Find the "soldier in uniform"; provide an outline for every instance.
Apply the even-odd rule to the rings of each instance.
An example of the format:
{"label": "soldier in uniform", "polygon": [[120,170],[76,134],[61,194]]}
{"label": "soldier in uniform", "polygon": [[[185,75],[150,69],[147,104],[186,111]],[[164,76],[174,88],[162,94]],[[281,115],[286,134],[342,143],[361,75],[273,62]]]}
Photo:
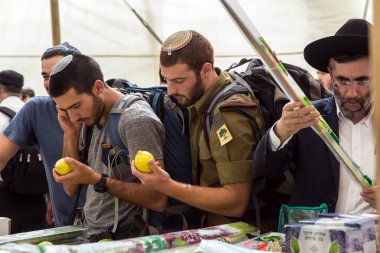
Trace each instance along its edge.
{"label": "soldier in uniform", "polygon": [[[132,165],[133,174],[137,176],[144,184],[171,197],[204,211],[207,215],[207,226],[229,223],[237,220],[250,221],[254,220],[252,211],[247,212],[254,172],[252,166],[252,154],[258,141],[257,126],[263,128],[263,119],[256,98],[249,93],[237,93],[220,102],[214,114],[210,134],[205,136],[203,119],[210,103],[219,92],[232,82],[230,75],[226,72],[214,67],[214,59],[213,48],[209,41],[197,32],[188,30],[174,33],[162,44],[160,56],[160,67],[162,76],[166,79],[168,87],[168,94],[174,96],[180,104],[187,107],[189,112],[189,131],[191,148],[193,181],[192,185],[177,182],[171,179],[168,173],[163,170],[153,161],[149,163],[152,168],[152,173],[141,173]],[[227,110],[232,107],[241,107],[248,108],[253,116],[253,120],[239,112]]]}

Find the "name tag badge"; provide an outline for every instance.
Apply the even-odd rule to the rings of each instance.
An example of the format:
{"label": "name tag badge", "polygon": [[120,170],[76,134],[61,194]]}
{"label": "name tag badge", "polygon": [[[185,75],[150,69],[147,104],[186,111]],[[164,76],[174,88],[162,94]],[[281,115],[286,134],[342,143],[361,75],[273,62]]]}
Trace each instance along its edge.
{"label": "name tag badge", "polygon": [[227,124],[223,124],[216,132],[217,135],[221,144],[221,146],[223,146],[232,140],[233,140],[233,138],[228,129],[226,125]]}

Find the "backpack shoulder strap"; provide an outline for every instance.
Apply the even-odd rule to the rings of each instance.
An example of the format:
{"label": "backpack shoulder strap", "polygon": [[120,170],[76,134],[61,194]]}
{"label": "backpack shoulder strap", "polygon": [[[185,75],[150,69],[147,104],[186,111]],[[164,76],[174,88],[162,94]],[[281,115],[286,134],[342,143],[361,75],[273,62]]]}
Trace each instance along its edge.
{"label": "backpack shoulder strap", "polygon": [[222,101],[226,96],[227,92],[237,85],[236,82],[232,82],[223,89],[218,93],[216,95],[210,103],[209,107],[208,108],[205,113],[205,133],[207,134],[207,138],[210,134],[211,127],[213,120],[214,112],[216,108],[220,101]]}
{"label": "backpack shoulder strap", "polygon": [[[113,151],[115,155],[122,152],[126,155],[121,155],[120,158],[124,163],[129,164],[130,162],[127,148],[121,138],[119,134],[118,127],[121,115],[122,112],[134,102],[143,99],[141,96],[134,94],[125,94],[114,106],[111,110],[106,124],[107,134],[110,139],[112,147],[113,147]],[[118,227],[119,217],[119,200],[115,196],[114,220],[114,224],[112,230],[115,233]]]}
{"label": "backpack shoulder strap", "polygon": [[[255,98],[254,92],[250,86],[238,73],[234,72],[229,74],[234,80],[233,82],[226,86],[214,97],[205,113],[204,118],[204,126],[203,124],[204,131],[204,135],[207,146],[210,148],[210,142],[209,138],[212,124],[216,115],[214,115],[216,109],[221,102],[233,95],[239,93],[250,93]],[[241,108],[234,108],[233,110],[245,115],[256,122],[255,118],[252,115]],[[259,128],[256,130],[260,130]]]}
{"label": "backpack shoulder strap", "polygon": [[152,89],[149,102],[151,107],[155,113],[159,118],[163,123],[165,120],[165,108],[164,99],[166,92],[160,89]]}
{"label": "backpack shoulder strap", "polygon": [[4,106],[0,106],[0,112],[4,113],[6,115],[10,118],[11,121],[16,114],[16,112],[9,108]]}
{"label": "backpack shoulder strap", "polygon": [[84,124],[83,125],[81,129],[81,137],[83,142],[83,146],[81,147],[80,152],[81,158],[84,163],[87,163],[88,157],[89,147],[91,143],[92,136],[94,128],[94,126],[88,126]]}
{"label": "backpack shoulder strap", "polygon": [[163,86],[157,86],[145,88],[143,88],[135,86],[131,87],[127,87],[119,89],[117,90],[124,94],[129,94],[140,95],[148,102],[155,113],[159,118],[162,122],[164,122],[165,110],[165,96],[167,96],[167,87],[162,85]]}
{"label": "backpack shoulder strap", "polygon": [[[128,151],[123,141],[122,141],[118,131],[118,127],[120,119],[121,114],[125,109],[126,108],[136,101],[139,100],[144,99],[140,96],[136,95],[126,94],[119,100],[111,110],[106,124],[107,131],[108,137],[109,137],[114,150],[116,152],[123,150],[128,153]],[[128,157],[126,156],[122,156],[121,158],[124,162],[129,163],[129,161],[122,157]]]}

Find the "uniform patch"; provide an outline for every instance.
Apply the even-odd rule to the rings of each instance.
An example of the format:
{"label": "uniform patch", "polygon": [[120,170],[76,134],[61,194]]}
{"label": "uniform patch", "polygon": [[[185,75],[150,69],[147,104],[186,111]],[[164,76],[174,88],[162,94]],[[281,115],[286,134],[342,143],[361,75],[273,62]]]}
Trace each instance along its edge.
{"label": "uniform patch", "polygon": [[223,124],[216,132],[217,135],[222,146],[226,144],[232,140],[233,138],[228,129],[226,125],[227,124]]}

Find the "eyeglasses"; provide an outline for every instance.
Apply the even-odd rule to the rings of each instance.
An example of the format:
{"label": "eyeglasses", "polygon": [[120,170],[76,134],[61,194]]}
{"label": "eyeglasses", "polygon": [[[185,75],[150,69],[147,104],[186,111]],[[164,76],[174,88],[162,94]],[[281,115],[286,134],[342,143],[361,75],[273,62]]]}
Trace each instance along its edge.
{"label": "eyeglasses", "polygon": [[346,88],[350,87],[352,85],[355,87],[360,87],[358,88],[364,87],[368,87],[371,82],[370,78],[368,77],[360,77],[354,80],[346,79],[348,78],[340,77],[334,78],[332,74],[331,76],[332,80],[334,84],[341,87]]}

